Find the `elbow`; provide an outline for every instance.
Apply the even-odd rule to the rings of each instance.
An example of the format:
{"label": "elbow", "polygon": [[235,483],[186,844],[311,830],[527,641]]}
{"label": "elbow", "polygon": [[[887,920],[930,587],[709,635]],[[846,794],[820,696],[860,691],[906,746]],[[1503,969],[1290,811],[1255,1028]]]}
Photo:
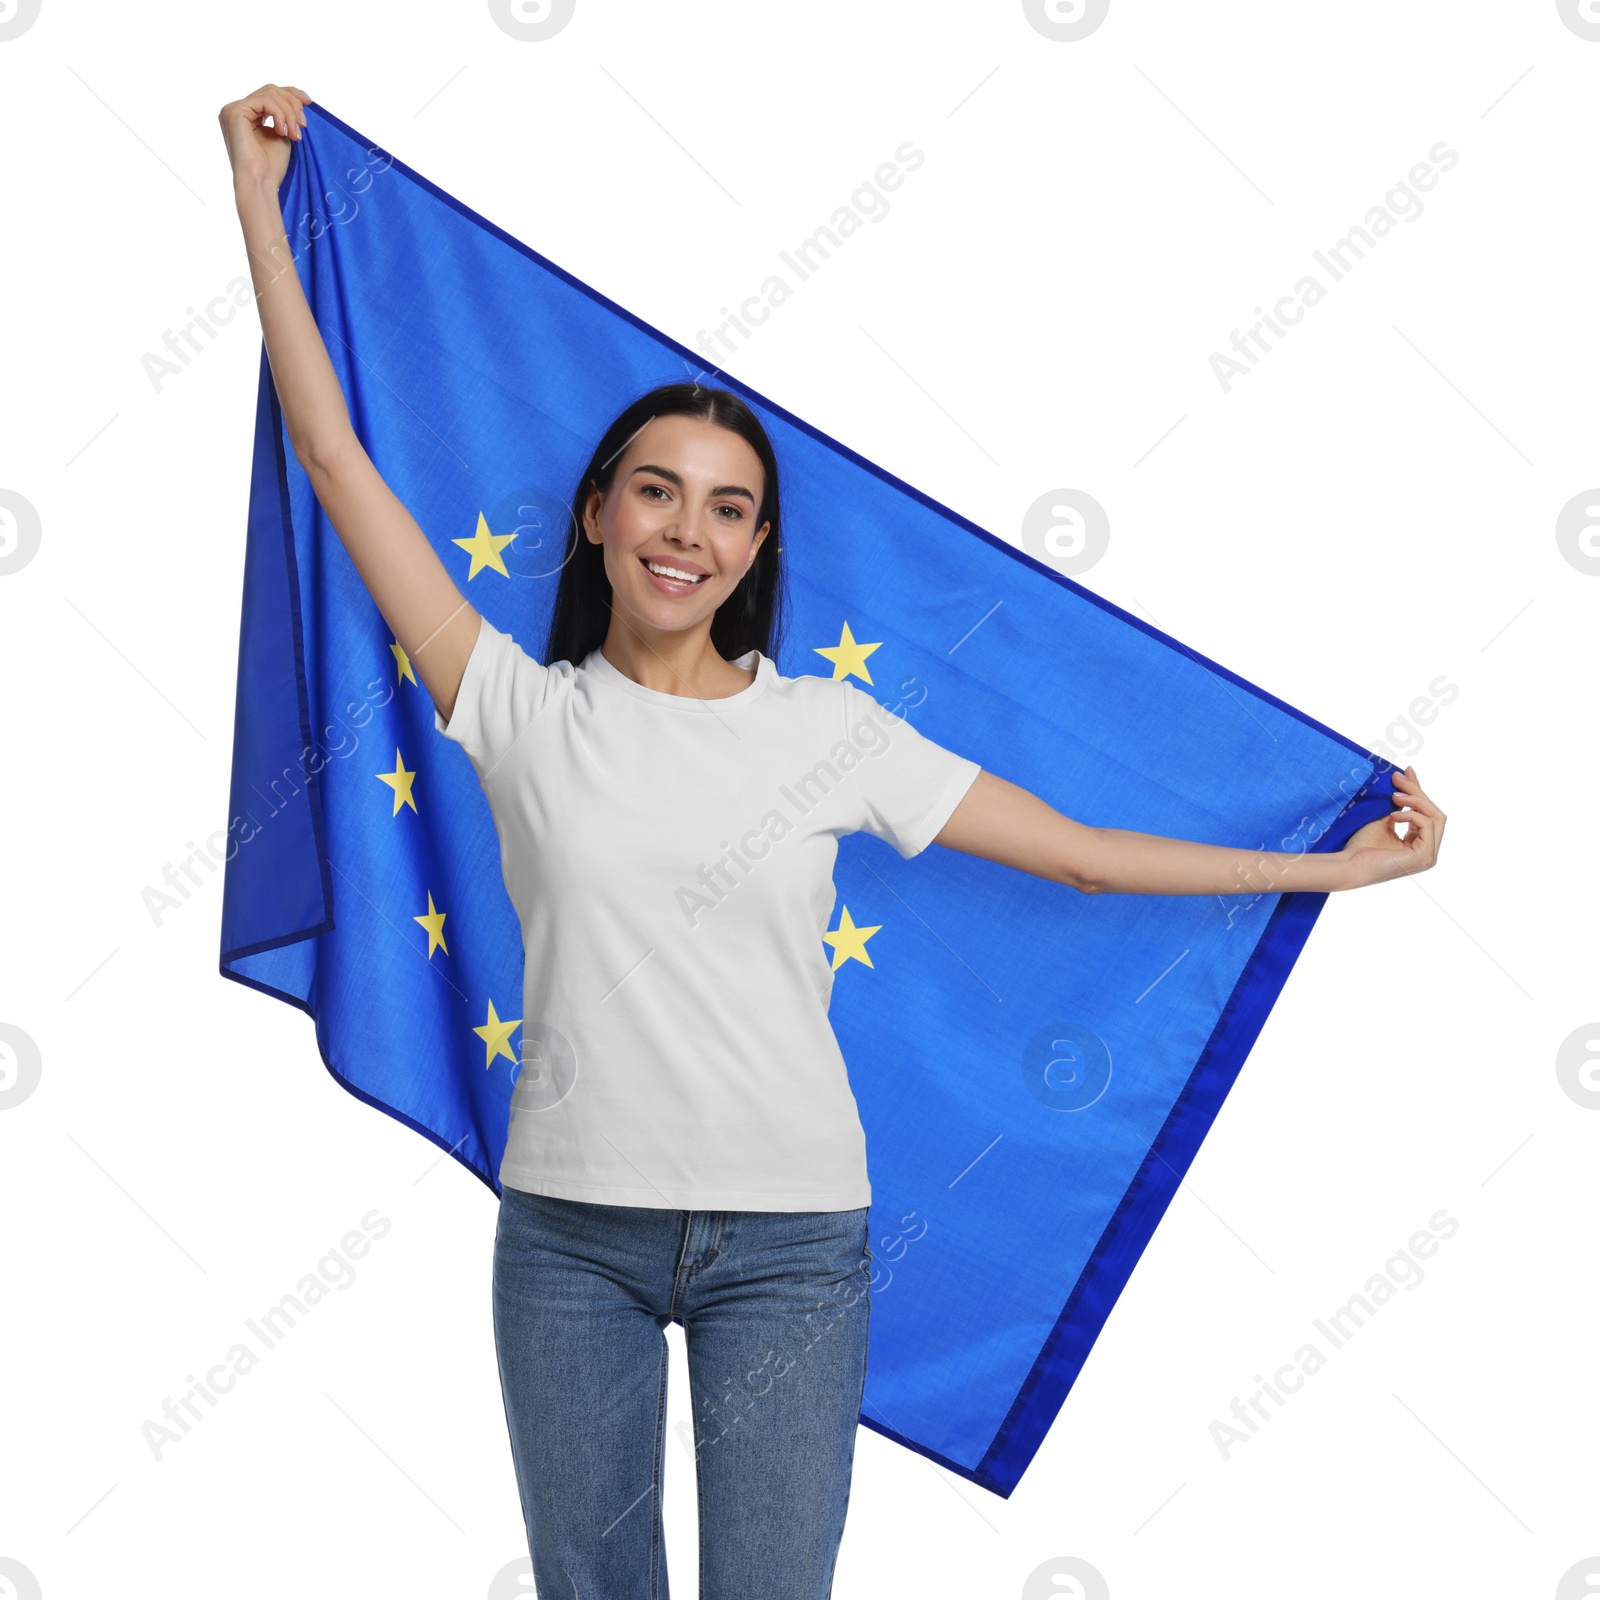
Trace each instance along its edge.
{"label": "elbow", "polygon": [[1095,870],[1095,830],[1081,827],[1074,829],[1054,875],[1057,881],[1083,894],[1090,895],[1106,892],[1107,885]]}
{"label": "elbow", "polygon": [[338,476],[361,447],[353,434],[334,440],[291,440],[294,457],[312,481],[325,480]]}
{"label": "elbow", "polygon": [[1080,893],[1088,895],[1103,892],[1104,885],[1087,870],[1082,864],[1064,863],[1051,875],[1053,880]]}

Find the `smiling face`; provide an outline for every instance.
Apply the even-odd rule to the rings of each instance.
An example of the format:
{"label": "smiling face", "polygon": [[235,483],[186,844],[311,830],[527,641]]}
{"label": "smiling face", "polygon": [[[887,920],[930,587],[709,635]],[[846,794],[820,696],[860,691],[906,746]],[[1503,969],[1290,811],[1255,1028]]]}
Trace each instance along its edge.
{"label": "smiling face", "polygon": [[591,490],[584,512],[584,532],[591,543],[603,544],[605,569],[613,591],[613,604],[642,628],[677,632],[709,620],[751,566],[771,524],[755,525],[764,489],[764,473],[759,456],[739,434],[697,417],[670,415],[655,418],[636,434],[621,457],[608,493]]}

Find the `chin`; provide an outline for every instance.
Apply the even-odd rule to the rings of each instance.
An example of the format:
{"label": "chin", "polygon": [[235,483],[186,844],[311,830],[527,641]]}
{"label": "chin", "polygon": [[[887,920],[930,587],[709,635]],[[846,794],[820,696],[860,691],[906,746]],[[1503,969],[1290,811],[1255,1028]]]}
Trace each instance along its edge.
{"label": "chin", "polygon": [[698,605],[692,608],[675,604],[670,600],[652,593],[631,609],[637,619],[662,632],[681,631],[696,626],[708,616],[714,614],[714,607],[709,609]]}

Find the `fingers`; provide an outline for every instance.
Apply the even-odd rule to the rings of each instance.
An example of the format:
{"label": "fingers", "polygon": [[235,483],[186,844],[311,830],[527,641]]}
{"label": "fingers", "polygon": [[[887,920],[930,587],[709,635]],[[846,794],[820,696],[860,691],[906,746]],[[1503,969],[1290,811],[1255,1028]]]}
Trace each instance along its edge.
{"label": "fingers", "polygon": [[1397,805],[1408,806],[1419,813],[1435,817],[1442,823],[1445,819],[1445,813],[1421,789],[1413,767],[1408,767],[1404,773],[1395,772],[1391,779],[1395,792],[1392,797]]}
{"label": "fingers", "polygon": [[274,121],[274,131],[286,138],[299,139],[303,120],[300,106],[294,98],[286,92],[280,90],[271,97],[270,106]]}
{"label": "fingers", "polygon": [[[310,97],[297,88],[268,83],[237,104],[252,123],[263,133],[272,133],[284,138],[298,138],[306,123],[302,104],[310,104]],[[274,124],[270,130],[265,127],[265,119],[270,116]]]}
{"label": "fingers", "polygon": [[276,132],[285,137],[295,137],[299,107],[288,94],[278,87],[271,98],[271,108]]}
{"label": "fingers", "polygon": [[284,95],[295,97],[289,101],[290,122],[291,126],[303,130],[307,124],[303,106],[310,103],[310,97],[304,91],[292,86],[279,86]]}
{"label": "fingers", "polygon": [[1420,815],[1405,818],[1411,825],[1402,847],[1414,852],[1417,858],[1417,869],[1421,870],[1434,864],[1437,856],[1439,832],[1439,825],[1432,816]]}
{"label": "fingers", "polygon": [[[1386,824],[1390,842],[1389,850],[1379,847],[1386,859],[1379,871],[1381,877],[1407,876],[1427,870],[1436,864],[1446,818],[1444,813],[1421,789],[1413,766],[1391,772],[1393,811],[1376,821]],[[1405,824],[1404,837],[1399,832],[1400,824]]]}
{"label": "fingers", "polygon": [[[1391,836],[1402,849],[1436,850],[1442,819],[1432,812],[1419,810],[1395,810],[1382,820],[1388,824]],[[1400,824],[1408,825],[1403,839],[1398,831]]]}

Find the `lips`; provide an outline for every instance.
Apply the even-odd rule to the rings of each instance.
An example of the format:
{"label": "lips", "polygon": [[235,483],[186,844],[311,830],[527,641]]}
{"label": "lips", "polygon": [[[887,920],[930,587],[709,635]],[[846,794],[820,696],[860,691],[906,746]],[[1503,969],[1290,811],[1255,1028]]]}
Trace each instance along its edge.
{"label": "lips", "polygon": [[[662,592],[680,595],[691,593],[709,578],[709,574],[695,563],[640,556],[640,563],[652,585]],[[658,565],[671,567],[677,570],[701,574],[698,578],[692,581],[673,578],[653,571],[648,563],[654,559]]]}

